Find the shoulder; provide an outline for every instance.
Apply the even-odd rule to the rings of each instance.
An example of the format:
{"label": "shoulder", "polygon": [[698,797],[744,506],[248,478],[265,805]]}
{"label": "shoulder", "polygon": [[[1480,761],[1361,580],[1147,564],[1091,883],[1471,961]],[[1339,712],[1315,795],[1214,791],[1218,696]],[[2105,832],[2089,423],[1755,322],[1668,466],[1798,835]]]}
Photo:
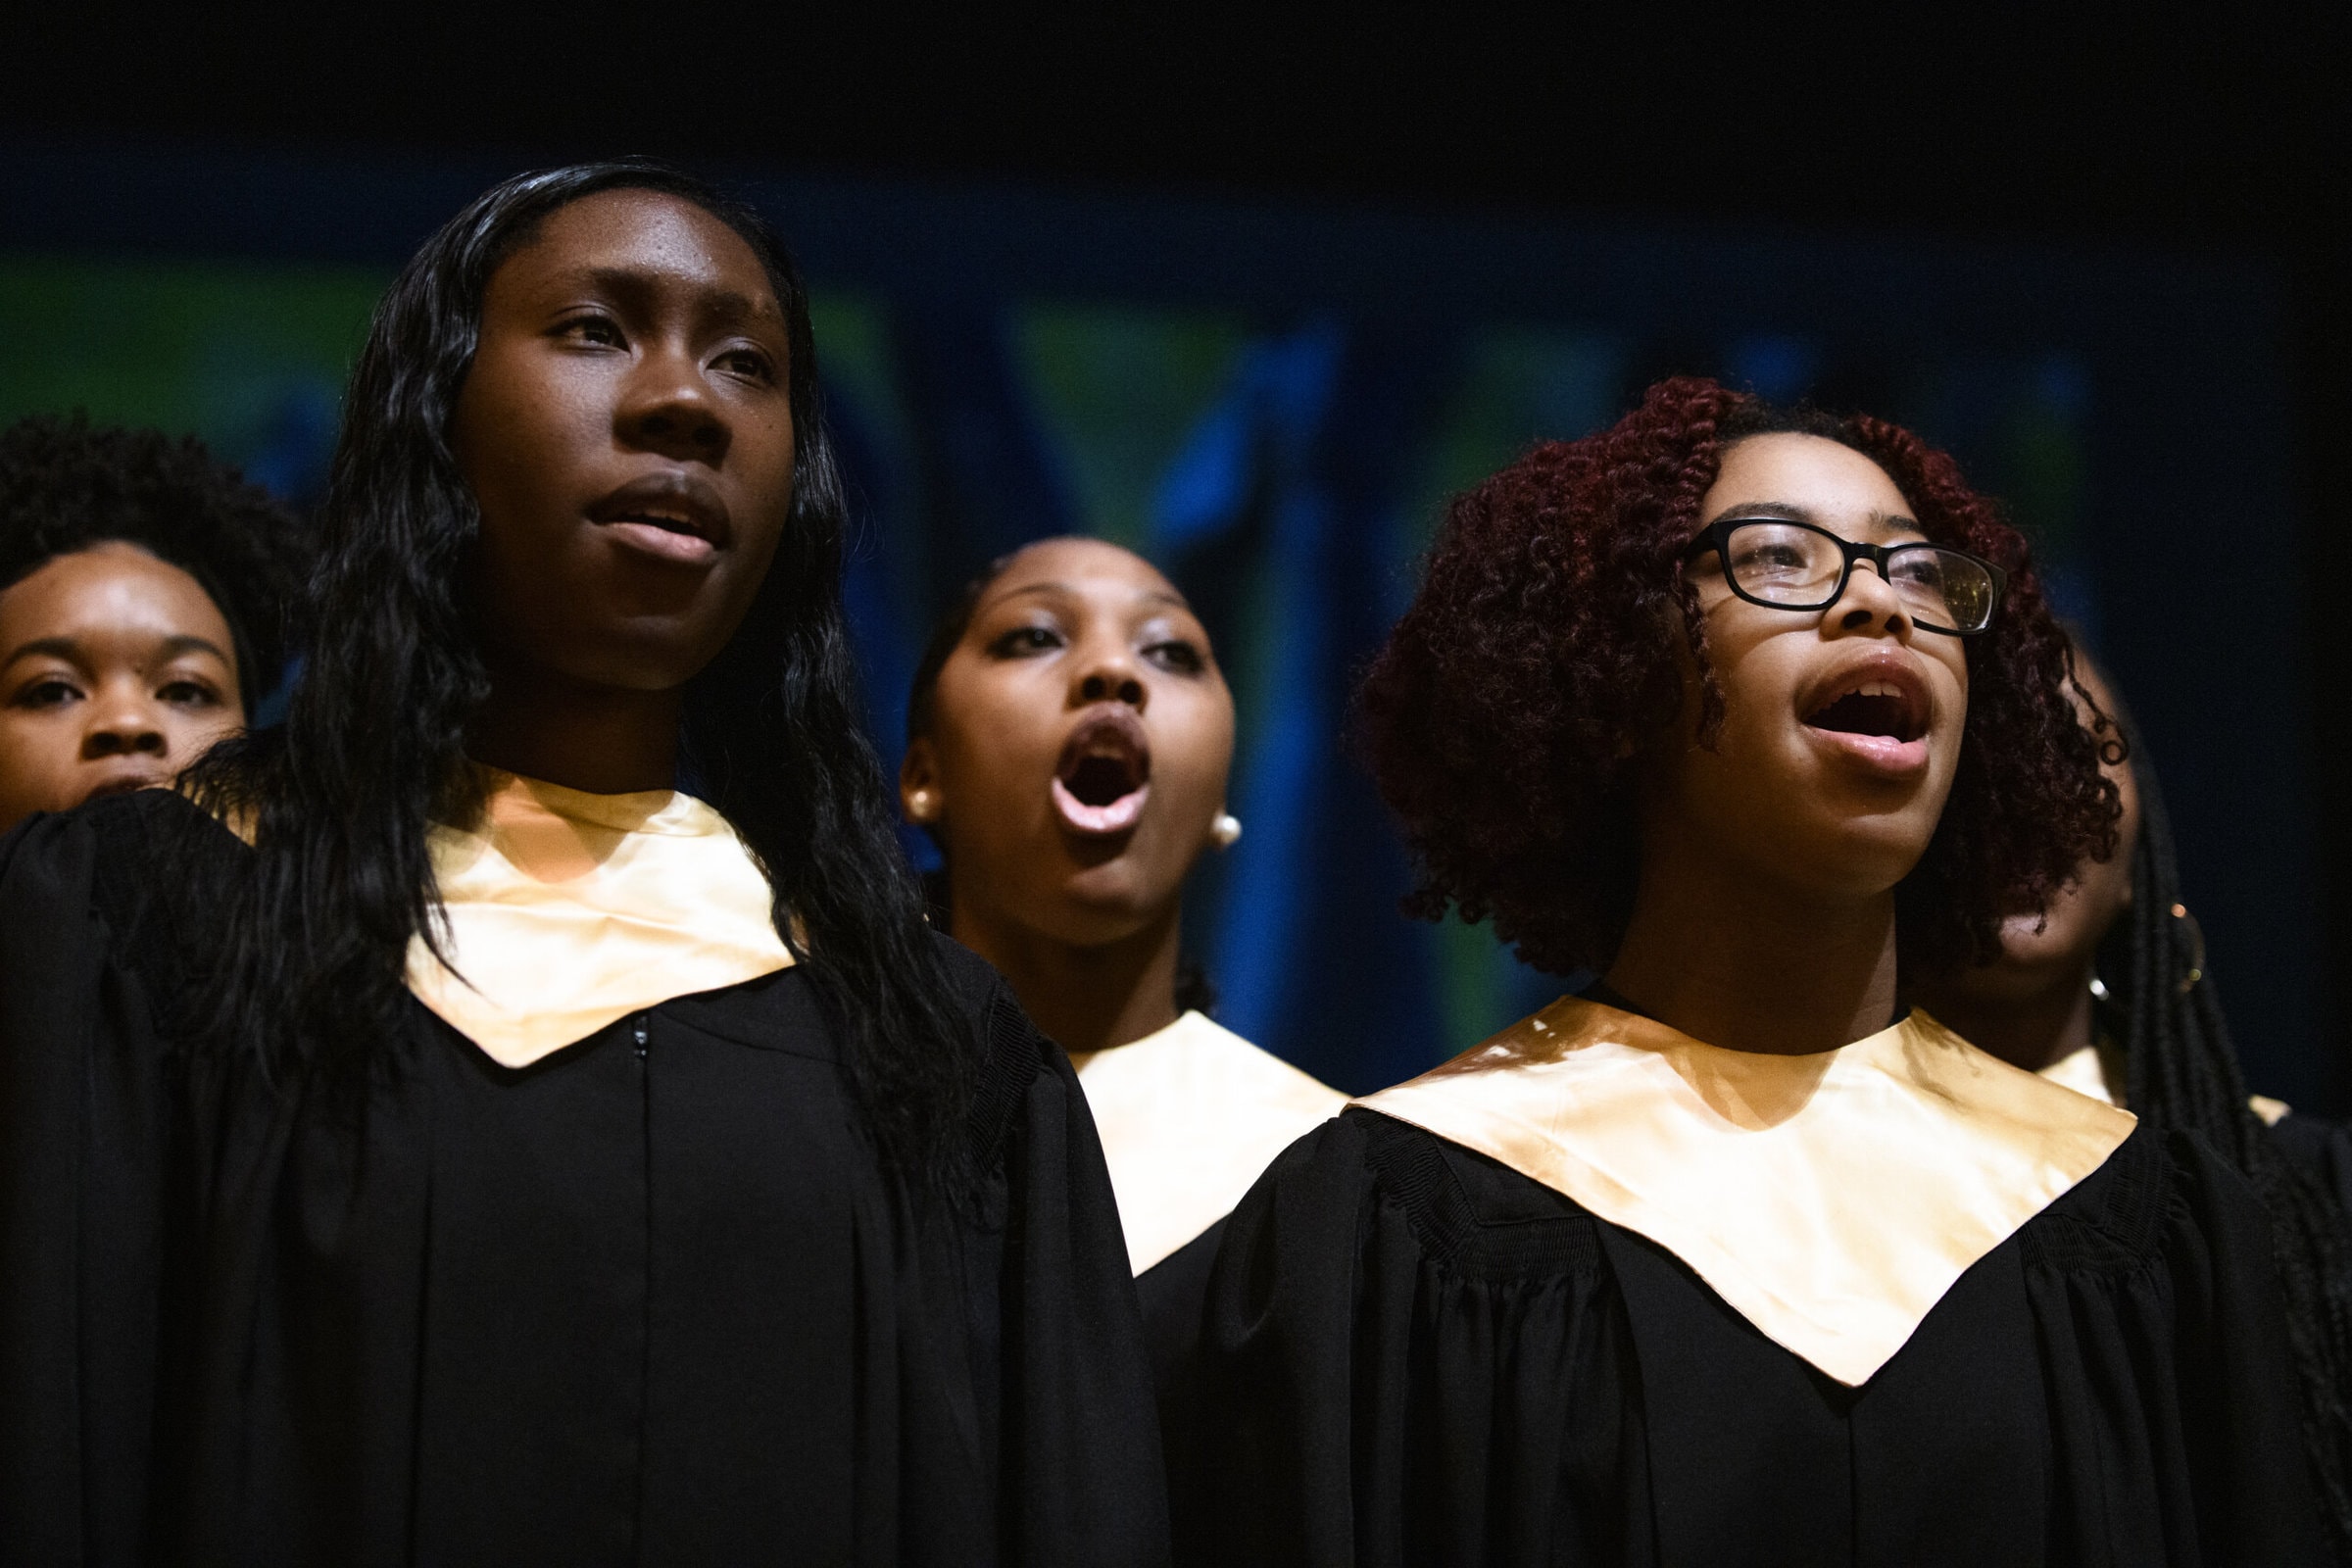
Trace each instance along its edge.
{"label": "shoulder", "polygon": [[1403,1221],[1422,1253],[1456,1273],[1496,1279],[1587,1271],[1600,1257],[1598,1232],[1592,1214],[1570,1199],[1485,1155],[1377,1111],[1355,1105],[1293,1146],[1269,1174],[1279,1182],[1287,1168],[1296,1178],[1316,1166],[1328,1177],[1352,1177],[1367,1203]]}
{"label": "shoulder", "polygon": [[15,920],[37,918],[43,906],[63,916],[71,906],[94,910],[122,932],[141,926],[164,899],[203,901],[221,877],[231,875],[246,852],[238,840],[201,808],[171,791],[150,790],[96,800],[66,813],[37,813],[0,840],[0,877]]}
{"label": "shoulder", "polygon": [[955,997],[967,1015],[980,1016],[990,1007],[997,995],[1007,990],[999,972],[976,953],[943,932],[933,929],[928,935]]}
{"label": "shoulder", "polygon": [[988,1165],[1000,1157],[1014,1128],[1045,1110],[1034,1102],[1041,1093],[1054,1101],[1084,1103],[1067,1057],[1035,1027],[1000,974],[987,961],[952,938],[935,931],[930,935],[953,1000],[971,1030],[976,1054],[976,1077],[971,1086],[967,1124],[980,1164]]}
{"label": "shoulder", "polygon": [[2198,1135],[2140,1123],[2100,1167],[2035,1216],[2021,1232],[2028,1263],[2074,1273],[2127,1272],[2167,1261],[2185,1262],[2247,1250],[2267,1256],[2267,1221],[2261,1200],[2248,1180]]}
{"label": "shoulder", "polygon": [[122,1023],[138,1039],[173,1018],[194,986],[216,966],[196,947],[220,929],[216,837],[240,856],[244,847],[185,801],[158,790],[95,802],[70,812],[34,816],[0,840],[0,993],[9,1013],[0,1026],[24,1025],[57,1043],[88,1040]]}

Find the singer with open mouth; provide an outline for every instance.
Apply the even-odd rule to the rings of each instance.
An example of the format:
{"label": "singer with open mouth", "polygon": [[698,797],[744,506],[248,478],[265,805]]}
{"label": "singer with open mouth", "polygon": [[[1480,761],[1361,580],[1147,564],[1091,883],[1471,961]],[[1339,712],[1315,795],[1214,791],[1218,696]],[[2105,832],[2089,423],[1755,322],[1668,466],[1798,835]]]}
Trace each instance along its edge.
{"label": "singer with open mouth", "polygon": [[1174,1442],[1201,1294],[1225,1215],[1279,1152],[1339,1109],[1345,1097],[1211,1021],[1205,977],[1181,959],[1183,886],[1198,859],[1239,837],[1224,799],[1235,737],[1235,708],[1205,629],[1168,579],[1139,556],[1106,541],[1063,537],[1037,542],[992,565],[942,619],[913,681],[900,801],[944,851],[944,923],[1006,975],[1023,1005],[1069,1052],[1102,1139]]}
{"label": "singer with open mouth", "polygon": [[1207,1428],[1177,1490],[1180,1558],[1203,1563],[1769,1564],[2315,1563],[2323,1546],[2261,1209],[2249,1185],[2207,1146],[1996,1059],[1904,1003],[1909,982],[1990,951],[2005,917],[2040,909],[2082,860],[2115,854],[2118,795],[2067,695],[2065,647],[2016,534],[1920,439],[1880,419],[1777,412],[1707,381],[1666,381],[1610,430],[1534,451],[1452,503],[1418,595],[1365,679],[1365,749],[1422,870],[1414,912],[1487,918],[1537,966],[1596,979],[1432,1073],[1361,1101],[1281,1157],[1228,1221],[1202,1327]]}

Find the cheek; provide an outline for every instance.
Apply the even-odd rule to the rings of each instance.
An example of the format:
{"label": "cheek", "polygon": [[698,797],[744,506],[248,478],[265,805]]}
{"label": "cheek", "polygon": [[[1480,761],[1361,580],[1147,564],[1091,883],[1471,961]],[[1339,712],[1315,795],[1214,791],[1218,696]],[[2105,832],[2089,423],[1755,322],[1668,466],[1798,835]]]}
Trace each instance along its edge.
{"label": "cheek", "polygon": [[1219,711],[1211,700],[1202,699],[1178,714],[1155,735],[1154,781],[1171,787],[1184,805],[1212,814],[1225,795],[1234,745],[1234,725],[1230,710]]}
{"label": "cheek", "polygon": [[230,705],[200,713],[173,712],[164,716],[162,724],[172,744],[172,756],[175,763],[184,763],[211,744],[243,728],[244,716],[240,707]]}
{"label": "cheek", "polygon": [[531,502],[557,499],[565,454],[592,441],[597,420],[593,400],[582,396],[584,389],[566,378],[525,374],[513,354],[477,366],[461,401],[458,442],[461,469],[482,510],[485,536],[495,544],[509,537],[531,514]]}
{"label": "cheek", "polygon": [[[1775,751],[1793,738],[1796,684],[1804,672],[1800,659],[1777,656],[1786,648],[1791,655],[1798,651],[1793,643],[1766,639],[1745,647],[1735,646],[1712,653],[1711,665],[1723,705],[1722,730],[1716,753],[1728,759],[1751,760],[1761,752]],[[1696,735],[1698,701],[1694,686],[1686,721],[1691,734]]]}
{"label": "cheek", "polygon": [[1058,738],[1040,716],[1039,703],[1002,678],[973,681],[951,693],[942,689],[942,719],[934,743],[943,785],[954,811],[961,802],[968,826],[973,808],[1030,795],[1042,788],[1058,760]]}
{"label": "cheek", "polygon": [[0,713],[0,824],[4,824],[8,811],[46,808],[58,782],[66,778],[76,765],[82,729],[71,719],[71,710],[14,710]]}
{"label": "cheek", "polygon": [[1970,694],[1970,677],[1964,655],[1955,652],[1949,659],[1937,661],[1936,667],[1940,672],[1936,694],[1938,708],[1949,713],[1950,727],[1955,730],[1965,727]]}

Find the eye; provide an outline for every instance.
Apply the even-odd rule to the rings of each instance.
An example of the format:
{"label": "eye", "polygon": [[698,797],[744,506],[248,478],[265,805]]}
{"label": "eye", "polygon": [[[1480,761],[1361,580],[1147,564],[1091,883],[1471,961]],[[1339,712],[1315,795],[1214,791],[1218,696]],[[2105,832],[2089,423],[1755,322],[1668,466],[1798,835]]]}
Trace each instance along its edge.
{"label": "eye", "polygon": [[718,368],[760,385],[772,385],[776,379],[774,364],[765,353],[756,349],[742,348],[727,351],[718,358],[715,364]]}
{"label": "eye", "polygon": [[1802,571],[1808,564],[1807,552],[1792,543],[1761,541],[1739,554],[1736,564],[1739,569],[1771,572]]}
{"label": "eye", "polygon": [[20,689],[10,701],[10,707],[35,710],[53,709],[80,699],[83,693],[70,681],[60,676],[44,676]]}
{"label": "eye", "polygon": [[558,335],[568,340],[591,346],[616,348],[625,347],[625,339],[617,323],[611,317],[600,312],[588,312],[565,318],[558,327]]}
{"label": "eye", "polygon": [[222,698],[209,683],[188,679],[168,682],[156,693],[159,700],[172,706],[192,709],[208,709],[221,706]]}
{"label": "eye", "polygon": [[1205,668],[1205,660],[1197,646],[1187,640],[1171,639],[1152,644],[1145,649],[1145,656],[1158,666],[1183,674],[1199,674]]}
{"label": "eye", "polygon": [[1940,589],[1947,569],[1939,553],[1930,550],[1907,550],[1893,557],[1893,574],[1896,580],[1923,587]]}
{"label": "eye", "polygon": [[1055,630],[1047,626],[1032,624],[1017,626],[1001,634],[988,645],[991,656],[1003,659],[1033,657],[1062,647],[1063,639]]}

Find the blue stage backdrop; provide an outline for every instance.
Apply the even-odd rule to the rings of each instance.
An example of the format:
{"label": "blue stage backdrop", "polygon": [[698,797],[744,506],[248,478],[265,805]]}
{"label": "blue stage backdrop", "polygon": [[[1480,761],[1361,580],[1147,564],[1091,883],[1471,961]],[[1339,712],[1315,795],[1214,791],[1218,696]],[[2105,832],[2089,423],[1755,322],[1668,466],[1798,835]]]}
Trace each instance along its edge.
{"label": "blue stage backdrop", "polygon": [[[1202,610],[1242,708],[1233,802],[1248,834],[1198,878],[1190,930],[1230,1025],[1347,1089],[1367,1090],[1428,1066],[1549,998],[1562,982],[1522,968],[1482,929],[1409,924],[1394,911],[1408,873],[1376,798],[1343,745],[1351,679],[1404,603],[1446,498],[1539,441],[1603,425],[1659,374],[1701,370],[1779,396],[1889,414],[1950,448],[2031,534],[2061,607],[2114,670],[2147,730],[2179,825],[2188,885],[2258,1087],[2316,1108],[2343,1107],[2339,1039],[2323,1017],[2304,635],[2288,572],[2299,532],[2281,365],[2279,280],[2255,263],[1785,232],[1305,210],[1172,199],[754,176],[737,181],[792,237],[817,287],[818,350],[859,520],[850,589],[878,742],[896,760],[910,665],[934,612],[985,562],[1032,537],[1080,531],[1119,540],[1159,562]],[[67,408],[194,431],[297,504],[317,496],[343,377],[377,290],[413,244],[505,167],[163,147],[0,144],[0,416]]]}

